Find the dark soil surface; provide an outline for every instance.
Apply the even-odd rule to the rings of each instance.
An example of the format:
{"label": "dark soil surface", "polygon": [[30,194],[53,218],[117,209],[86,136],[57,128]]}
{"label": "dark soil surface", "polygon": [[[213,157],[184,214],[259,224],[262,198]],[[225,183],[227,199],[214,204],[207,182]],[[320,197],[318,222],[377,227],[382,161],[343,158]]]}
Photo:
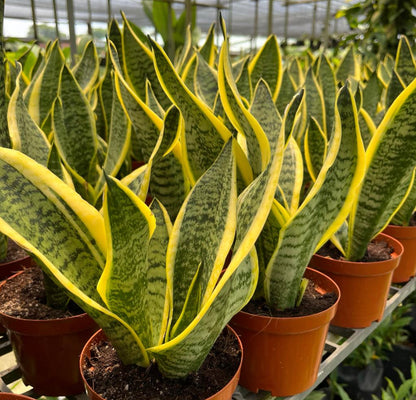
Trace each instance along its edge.
{"label": "dark soil surface", "polygon": [[413,213],[413,214],[409,223],[409,226],[416,226],[416,213]]}
{"label": "dark soil surface", "polygon": [[27,268],[19,275],[6,281],[0,291],[0,311],[8,315],[25,319],[36,319],[40,320],[64,318],[75,315],[81,314],[83,311],[78,308],[75,304],[71,305],[68,310],[57,310],[46,305],[46,298],[44,289],[42,271],[38,268]]}
{"label": "dark soil surface", "polygon": [[84,374],[90,386],[106,400],[202,400],[211,396],[223,388],[235,374],[239,366],[241,355],[237,340],[235,336],[224,330],[201,367],[198,371],[189,375],[183,379],[168,379],[162,376],[154,364],[147,369],[133,365],[126,366],[120,361],[114,348],[108,342],[103,342],[91,349],[91,356],[84,367]]}
{"label": "dark soil surface", "polygon": [[[372,242],[368,245],[367,250],[365,256],[358,262],[367,262],[384,261],[390,259],[394,249],[387,244],[389,243],[382,241]],[[328,242],[316,253],[322,256],[329,257],[340,260],[345,260],[345,258],[342,254],[331,242]]]}
{"label": "dark soil surface", "polygon": [[281,317],[296,317],[309,315],[323,311],[333,305],[337,299],[336,293],[332,292],[323,294],[318,292],[315,285],[312,281],[309,281],[308,286],[306,290],[301,303],[299,307],[281,311],[277,310],[272,310],[266,303],[264,299],[260,299],[252,300],[244,307],[243,311],[253,314],[266,316]]}
{"label": "dark soil surface", "polygon": [[13,261],[21,259],[28,256],[27,252],[21,248],[14,242],[10,239],[8,239],[8,243],[7,254],[6,258],[0,260],[0,263],[4,263]]}

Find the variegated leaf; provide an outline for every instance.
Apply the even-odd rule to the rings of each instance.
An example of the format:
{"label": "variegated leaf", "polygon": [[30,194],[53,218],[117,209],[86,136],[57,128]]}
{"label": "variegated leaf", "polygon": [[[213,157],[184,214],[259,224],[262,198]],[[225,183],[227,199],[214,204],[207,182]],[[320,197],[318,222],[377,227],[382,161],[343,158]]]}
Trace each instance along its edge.
{"label": "variegated leaf", "polygon": [[113,81],[111,67],[111,63],[108,56],[106,61],[106,65],[104,73],[99,85],[98,92],[98,103],[95,112],[97,116],[96,125],[97,134],[104,139],[108,140],[111,122],[111,115],[113,99]]}
{"label": "variegated leaf", "polygon": [[[416,207],[416,180],[414,180],[409,193],[405,201],[397,211],[391,221],[392,224],[403,226],[408,226]],[[413,173],[416,173],[415,169]]]}
{"label": "variegated leaf", "polygon": [[121,182],[126,186],[134,193],[143,201],[145,201],[147,196],[149,186],[151,170],[151,162],[150,164],[146,164],[133,171],[122,179]]}
{"label": "variegated leaf", "polygon": [[355,58],[355,54],[354,50],[352,46],[350,46],[341,61],[336,71],[336,76],[337,80],[343,83],[347,82],[347,78],[354,77],[356,80],[359,75],[358,71],[358,66]]}
{"label": "variegated leaf", "polygon": [[164,110],[158,101],[152,89],[151,84],[148,80],[146,83],[146,105],[155,113],[156,113],[159,118],[163,119],[165,112]]}
{"label": "variegated leaf", "polygon": [[195,94],[203,101],[212,109],[215,101],[216,96],[218,92],[217,72],[211,67],[209,65],[199,53],[197,53],[197,67],[195,73],[194,83],[195,87]]}
{"label": "variegated leaf", "polygon": [[345,219],[350,210],[354,197],[362,178],[364,171],[364,152],[358,127],[357,112],[352,94],[345,85],[338,96],[336,113],[337,117],[336,128],[332,137],[327,157],[315,182],[304,201],[297,211],[286,223],[281,229],[278,244],[267,268],[264,287],[266,300],[274,309],[283,309],[294,307],[297,299],[300,285],[304,272],[314,251],[333,235]]}
{"label": "variegated leaf", "polygon": [[104,224],[102,215],[90,205],[51,172],[23,154],[15,151],[0,148],[0,229],[39,260],[40,264],[53,280],[68,291],[69,296],[86,311],[104,330],[117,350],[119,355],[125,363],[138,363],[145,366],[149,362],[143,347],[132,329],[123,321],[105,307],[96,289],[105,262],[106,244]]}
{"label": "variegated leaf", "polygon": [[38,126],[41,126],[49,113],[54,101],[57,96],[60,83],[61,73],[64,63],[64,57],[61,50],[60,50],[58,41],[55,41],[51,46],[47,54],[45,65],[39,73],[32,81],[24,94],[25,102],[32,118]]}
{"label": "variegated leaf", "polygon": [[236,84],[238,91],[242,97],[248,101],[251,101],[253,92],[252,82],[251,81],[248,68],[249,66],[250,58],[246,57],[242,66],[242,68],[240,72],[235,79]]}
{"label": "variegated leaf", "polygon": [[376,115],[378,103],[380,100],[382,89],[378,77],[375,71],[371,76],[366,86],[363,91],[363,107],[372,117]]}
{"label": "variegated leaf", "polygon": [[276,100],[279,92],[282,78],[282,64],[279,46],[275,35],[270,35],[262,47],[253,58],[248,67],[251,81],[254,86],[261,78],[266,81],[271,91],[273,99]]}
{"label": "variegated leaf", "polygon": [[398,72],[394,69],[393,68],[392,75],[392,76],[389,84],[387,88],[386,99],[386,109],[388,109],[403,90],[406,86],[403,82],[401,78],[397,73]]}
{"label": "variegated leaf", "polygon": [[192,306],[198,299],[190,299],[188,291],[198,267],[201,268],[199,284],[200,301],[196,310],[202,305],[201,301],[206,301],[213,291],[219,277],[226,258],[233,242],[236,220],[237,195],[235,161],[233,154],[232,139],[226,145],[215,162],[195,185],[182,206],[174,224],[167,254],[167,264],[168,282],[171,292],[173,308],[172,325],[169,337],[172,338],[182,333],[176,328],[186,326],[194,319],[195,315],[187,312],[186,304]]}
{"label": "variegated leaf", "polygon": [[209,29],[204,43],[199,50],[200,55],[201,55],[208,64],[213,68],[214,64],[216,56],[216,48],[214,40],[215,40],[215,24],[212,24]]}
{"label": "variegated leaf", "polygon": [[327,133],[326,121],[325,106],[322,90],[317,81],[310,68],[307,72],[305,80],[305,98],[307,113],[308,118],[313,117],[315,118],[321,127],[323,132]]}
{"label": "variegated leaf", "polygon": [[72,71],[76,80],[82,89],[84,93],[88,93],[91,90],[97,79],[99,74],[99,63],[97,51],[95,45],[93,41],[89,41],[86,45],[84,49],[80,60],[74,67]]}
{"label": "variegated leaf", "polygon": [[[113,178],[106,176],[107,184],[104,194],[104,202],[103,211],[107,237],[107,258],[105,267],[97,286],[98,291],[109,310],[118,315],[132,327],[145,347],[154,345],[151,322],[151,306],[147,297],[149,291],[147,278],[148,272],[148,265],[147,261],[149,241],[153,234],[156,224],[155,217],[144,203],[128,189]],[[151,284],[157,285],[156,281]]]}
{"label": "variegated leaf", "polygon": [[323,55],[320,60],[318,80],[321,86],[324,100],[325,107],[326,123],[326,127],[328,135],[332,132],[332,129],[334,124],[335,116],[334,114],[336,98],[336,92],[337,88],[336,83],[335,73],[332,66],[329,61],[325,55]]}
{"label": "variegated leaf", "polygon": [[20,63],[17,63],[18,74],[16,80],[16,85],[15,90],[10,98],[7,116],[10,136],[13,148],[22,152],[41,164],[46,166],[49,153],[50,145],[46,136],[34,121],[29,114],[23,99],[20,79],[22,71]]}
{"label": "variegated leaf", "polygon": [[[150,80],[154,94],[163,108],[166,108],[170,106],[170,102],[162,88],[155,73],[154,62],[152,53],[136,35],[124,15],[123,16],[124,21],[123,36],[123,60],[125,67],[127,81],[132,87],[139,98],[144,101],[145,99],[145,90],[146,80]],[[120,59],[122,53],[119,52]]]}
{"label": "variegated leaf", "polygon": [[326,157],[328,143],[327,138],[325,134],[322,130],[315,118],[311,117],[309,122],[309,126],[306,133],[305,137],[304,146],[305,161],[310,175],[313,181],[316,181],[316,177],[317,177]]}
{"label": "variegated leaf", "polygon": [[295,95],[295,85],[287,69],[283,71],[282,83],[278,95],[276,102],[276,105],[280,114],[283,115],[285,109],[294,95]]}
{"label": "variegated leaf", "polygon": [[406,86],[410,84],[414,79],[416,75],[416,66],[411,47],[409,42],[406,36],[402,35],[399,42],[396,55],[395,64],[395,69],[397,73],[403,81]]}
{"label": "variegated leaf", "polygon": [[399,96],[390,107],[376,131],[366,151],[367,164],[365,177],[350,219],[350,242],[346,253],[349,260],[358,260],[364,255],[367,245],[373,237],[386,226],[404,199],[403,189],[406,179],[409,185],[411,175],[416,164],[416,141],[413,117],[416,109],[416,81],[413,81]]}

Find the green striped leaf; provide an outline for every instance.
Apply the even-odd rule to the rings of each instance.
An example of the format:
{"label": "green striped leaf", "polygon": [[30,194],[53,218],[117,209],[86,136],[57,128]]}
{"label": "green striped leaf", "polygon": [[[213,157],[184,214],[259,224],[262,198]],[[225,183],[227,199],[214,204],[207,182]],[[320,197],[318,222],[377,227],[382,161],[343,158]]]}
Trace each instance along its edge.
{"label": "green striped leaf", "polygon": [[336,71],[336,76],[337,80],[343,83],[347,82],[347,78],[354,77],[356,80],[359,75],[358,69],[358,65],[356,61],[354,49],[351,45],[346,52],[339,65]]}
{"label": "green striped leaf", "polygon": [[8,239],[6,235],[0,234],[0,260],[5,260],[7,256],[8,243]]}
{"label": "green striped leaf", "polygon": [[251,81],[255,86],[261,78],[266,81],[271,91],[273,99],[276,100],[279,92],[282,79],[282,63],[280,49],[275,35],[270,35],[262,47],[253,58],[248,67]]}
{"label": "green striped leaf", "polygon": [[[91,184],[95,183],[93,177],[95,171],[97,160],[96,160],[98,144],[93,113],[86,98],[70,70],[65,65],[62,71],[60,90],[60,101],[55,102],[53,113],[54,116],[53,121],[55,141],[62,158],[65,164],[78,175]],[[59,123],[57,118],[64,118]]]}
{"label": "green striped leaf", "polygon": [[170,106],[170,102],[162,88],[159,82],[155,72],[153,56],[151,52],[148,48],[136,35],[125,16],[123,15],[124,26],[122,40],[123,38],[123,53],[121,53],[117,47],[119,56],[123,55],[123,63],[125,67],[126,75],[126,80],[140,99],[145,100],[145,90],[146,80],[149,80],[155,95],[162,107],[166,108]]}
{"label": "green striped leaf", "polygon": [[228,46],[224,45],[221,48],[218,72],[219,88],[222,104],[227,115],[234,127],[245,140],[247,144],[248,159],[253,170],[254,176],[258,175],[262,172],[269,160],[270,154],[270,147],[267,137],[260,124],[253,116],[245,106],[240,97],[234,80],[232,74],[231,66],[228,51]]}
{"label": "green striped leaf", "polygon": [[305,98],[308,120],[310,117],[314,117],[322,128],[323,133],[327,133],[326,120],[325,110],[325,106],[322,89],[320,87],[311,69],[310,68],[307,72],[305,80]]}
{"label": "green striped leaf", "polygon": [[325,134],[322,130],[315,118],[311,117],[310,119],[308,128],[306,132],[304,144],[305,148],[304,150],[306,166],[307,166],[309,174],[314,182],[315,181],[317,177],[326,157],[328,143],[327,138]]}
{"label": "green striped leaf", "polygon": [[[242,68],[239,74],[235,78],[237,89],[240,94],[240,96],[247,100],[247,101],[251,101],[253,92],[252,84],[248,70],[249,66],[250,58],[246,57],[243,61],[244,61]],[[234,77],[234,72],[233,75]]]}
{"label": "green striped leaf", "polygon": [[111,70],[111,62],[107,56],[105,70],[103,76],[100,81],[98,89],[98,103],[94,113],[97,115],[96,126],[97,134],[104,139],[108,141],[110,127],[111,123],[111,117],[113,98],[113,80]]}
{"label": "green striped leaf", "polygon": [[143,201],[145,201],[147,196],[149,185],[151,170],[151,164],[146,164],[133,171],[122,179],[121,182],[126,186],[134,193]]}
{"label": "green striped leaf", "polygon": [[204,301],[210,296],[218,279],[228,253],[233,242],[236,219],[236,210],[237,196],[235,162],[232,149],[231,139],[226,145],[215,162],[195,185],[182,206],[174,224],[167,254],[167,270],[173,305],[172,326],[169,337],[172,338],[181,333],[177,328],[188,325],[196,315],[187,313],[186,305],[193,306],[196,301],[199,307],[203,304],[196,298],[189,298],[188,290],[198,268],[201,268],[200,276],[198,284],[199,289],[192,294],[200,293],[200,300]]}
{"label": "green striped leaf", "polygon": [[302,154],[296,140],[292,137],[290,137],[285,149],[283,162],[278,184],[278,188],[276,192],[275,198],[285,207],[289,214],[293,214],[298,209],[301,189],[302,189],[303,177],[303,163]]}
{"label": "green striped leaf", "polygon": [[15,151],[0,148],[0,230],[33,255],[54,282],[67,290],[70,297],[78,304],[103,328],[125,363],[138,363],[142,365],[148,364],[143,347],[132,329],[117,316],[107,310],[96,289],[105,261],[106,246],[103,216],[52,173],[23,154]]}
{"label": "green striped leaf", "polygon": [[304,74],[301,67],[299,58],[295,58],[292,62],[289,63],[288,68],[288,73],[293,81],[294,85],[296,89],[303,83],[304,79]]}
{"label": "green striped leaf", "polygon": [[7,117],[10,136],[13,148],[22,152],[41,164],[46,166],[49,153],[50,145],[46,136],[34,121],[29,114],[23,99],[21,88],[21,77],[22,71],[20,63],[17,63],[17,68],[18,74],[16,80],[16,87],[10,99]]}
{"label": "green striped leaf", "polygon": [[[120,67],[124,72],[124,58],[122,57],[123,51],[123,42],[124,38],[122,38],[122,33],[118,24],[117,20],[114,18],[112,18],[109,24],[108,29],[107,36],[108,34],[108,42],[112,42],[114,46],[120,56]],[[124,28],[123,26],[123,30],[124,32]]]}
{"label": "green striped leaf", "polygon": [[394,214],[401,205],[407,192],[405,181],[409,183],[411,175],[415,166],[416,154],[416,143],[413,117],[416,104],[416,81],[413,81],[399,96],[389,108],[377,129],[367,149],[367,159],[366,174],[350,220],[350,241],[346,256],[351,260],[356,260],[362,257],[370,240],[387,225]]}
{"label": "green striped leaf", "polygon": [[216,54],[217,50],[215,44],[215,24],[212,24],[209,29],[205,41],[199,50],[200,55],[201,55],[208,64],[213,68],[216,56]]}
{"label": "green striped leaf", "polygon": [[337,90],[335,74],[334,70],[327,57],[324,55],[320,58],[319,69],[318,82],[321,86],[324,100],[326,120],[326,124],[327,134],[331,133],[335,118],[334,111],[335,113],[336,92]]}
{"label": "green striped leaf", "polygon": [[376,129],[375,123],[374,122],[370,115],[362,108],[359,111],[359,122],[360,130],[363,141],[365,148],[367,148]]}
{"label": "green striped leaf", "polygon": [[394,69],[393,68],[392,76],[389,84],[387,88],[386,99],[386,109],[388,109],[403,90],[406,86],[403,82],[402,80],[397,73],[398,72]]}
{"label": "green striped leaf", "polygon": [[281,229],[277,246],[267,268],[264,286],[266,299],[270,306],[276,309],[284,309],[294,307],[297,299],[300,285],[304,272],[314,252],[340,227],[350,210],[354,197],[364,173],[364,152],[358,127],[357,112],[352,94],[348,87],[343,87],[338,95],[336,115],[337,115],[336,128],[333,134],[326,159],[316,180],[304,201],[297,211],[286,223]]}
{"label": "green striped leaf", "polygon": [[119,100],[118,96],[113,96],[113,100],[111,118],[111,122],[109,136],[108,147],[106,151],[105,160],[102,166],[102,170],[100,174],[100,177],[95,187],[95,193],[100,194],[104,184],[104,171],[107,175],[116,176],[120,169],[130,149],[131,126],[126,116]]}
{"label": "green striped leaf", "polygon": [[150,315],[152,331],[152,343],[158,345],[162,343],[166,333],[169,314],[169,306],[166,295],[167,280],[166,271],[166,256],[168,244],[172,229],[172,225],[169,217],[167,211],[159,201],[155,200],[151,204],[150,208],[156,220],[156,226],[152,237],[149,242],[147,263],[148,263],[147,275],[148,289],[147,297],[149,306],[151,304],[151,311]]}
{"label": "green striped leaf", "polygon": [[97,51],[95,45],[93,41],[89,41],[86,45],[84,49],[80,60],[74,67],[72,71],[76,80],[82,89],[84,93],[89,93],[98,78],[99,72],[99,63]]}
{"label": "green striped leaf", "polygon": [[285,108],[295,94],[295,84],[292,79],[287,69],[286,68],[283,72],[282,82],[279,93],[276,101],[276,105],[278,109],[279,113],[283,115]]}
{"label": "green striped leaf", "polygon": [[38,126],[41,126],[49,113],[54,101],[58,94],[61,76],[61,72],[64,64],[64,57],[59,47],[58,41],[55,41],[48,50],[44,66],[30,84],[24,94],[25,101],[32,118]]}
{"label": "green striped leaf", "polygon": [[[193,56],[194,52],[192,45],[192,40],[191,27],[189,24],[186,28],[185,36],[184,34],[185,39],[184,43],[177,57],[175,57],[175,60],[174,65],[176,70],[180,75],[183,70],[192,56]],[[183,39],[182,36],[181,39]]]}
{"label": "green striped leaf", "polygon": [[363,91],[363,107],[371,116],[375,116],[377,112],[377,107],[380,100],[381,95],[382,91],[382,85],[381,85],[376,72],[374,72],[371,76],[366,86]]}
{"label": "green striped leaf", "polygon": [[213,107],[218,90],[217,73],[204,59],[198,52],[197,54],[197,62],[196,75],[194,80],[195,90],[195,94],[213,110]]}
{"label": "green striped leaf", "polygon": [[212,164],[220,152],[225,140],[228,140],[231,134],[228,130],[203,102],[198,99],[189,91],[169,60],[167,56],[159,45],[152,41],[156,70],[162,86],[172,101],[180,110],[185,121],[185,130],[183,156],[189,163],[189,169],[192,173],[195,180],[199,178]]}
{"label": "green striped leaf", "polygon": [[[154,216],[146,205],[128,189],[114,178],[106,176],[107,185],[104,194],[103,212],[107,239],[107,257],[106,264],[98,284],[97,289],[103,299],[110,310],[119,316],[131,326],[137,334],[144,346],[148,347],[154,345],[151,322],[151,316],[152,308],[147,297],[149,283],[147,279],[148,269],[147,257],[149,241],[154,231],[156,223]],[[151,283],[157,286],[157,281]]]}
{"label": "green striped leaf", "polygon": [[407,87],[414,79],[416,75],[416,66],[411,47],[409,42],[406,36],[402,35],[400,38],[397,50],[395,62],[395,69],[400,77],[403,81]]}
{"label": "green striped leaf", "polygon": [[290,101],[286,107],[285,112],[286,116],[285,127],[285,142],[287,142],[292,135],[297,141],[299,138],[303,128],[304,120],[306,120],[306,114],[305,116],[302,110],[305,105],[304,98],[304,89],[300,89],[293,97]]}
{"label": "green striped leaf", "polygon": [[[0,41],[0,146],[10,148],[11,146],[11,141],[9,135],[8,125],[7,120],[7,110],[8,106],[6,92],[6,56],[4,46],[4,38],[2,37]],[[4,4],[2,4],[2,11],[4,15]]]}
{"label": "green striped leaf", "polygon": [[146,83],[146,105],[155,113],[156,113],[159,118],[163,119],[165,112],[160,104],[157,99],[152,89],[151,84],[148,80]]}
{"label": "green striped leaf", "polygon": [[[410,222],[412,216],[415,210],[416,204],[416,182],[412,176],[413,181],[413,185],[411,186],[409,194],[407,196],[405,201],[397,211],[391,221],[392,224],[403,226],[408,226]],[[415,175],[415,169],[413,173]]]}

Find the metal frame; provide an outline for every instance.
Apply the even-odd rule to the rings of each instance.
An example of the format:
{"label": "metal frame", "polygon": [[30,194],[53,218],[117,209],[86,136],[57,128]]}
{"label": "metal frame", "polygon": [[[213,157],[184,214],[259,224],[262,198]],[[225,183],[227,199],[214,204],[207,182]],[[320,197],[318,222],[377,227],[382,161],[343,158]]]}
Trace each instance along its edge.
{"label": "metal frame", "polygon": [[[390,296],[387,302],[382,321],[375,323],[368,327],[363,329],[347,329],[331,326],[329,332],[326,342],[323,358],[319,371],[317,379],[313,386],[304,392],[294,396],[282,398],[275,397],[266,392],[252,393],[239,386],[233,396],[233,400],[302,400],[320,384],[340,363],[364,341],[394,309],[400,305],[416,288],[416,277],[401,287],[392,286],[390,290]],[[20,372],[16,364],[0,372],[0,391],[8,392],[12,391],[6,386],[20,378]],[[12,350],[10,344],[5,335],[0,335],[0,366],[4,365],[1,360],[10,357]],[[69,398],[75,400],[87,400],[87,396],[83,394]],[[33,395],[32,391],[24,393],[29,396]]]}

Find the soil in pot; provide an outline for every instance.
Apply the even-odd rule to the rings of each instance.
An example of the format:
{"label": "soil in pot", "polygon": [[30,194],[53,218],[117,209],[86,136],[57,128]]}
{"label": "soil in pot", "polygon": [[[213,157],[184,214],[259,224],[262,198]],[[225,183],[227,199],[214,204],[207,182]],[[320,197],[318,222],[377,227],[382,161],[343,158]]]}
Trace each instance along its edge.
{"label": "soil in pot", "polygon": [[15,242],[8,238],[8,242],[7,253],[6,258],[0,259],[0,280],[3,280],[26,267],[31,266],[32,262],[30,257],[25,250],[18,246]]}
{"label": "soil in pot", "polygon": [[97,394],[108,400],[147,400],[151,399],[166,400],[201,400],[206,399],[220,391],[235,375],[239,367],[241,359],[241,350],[236,336],[225,329],[217,340],[208,356],[199,370],[183,379],[169,379],[162,376],[154,364],[147,369],[133,365],[124,365],[119,359],[115,350],[108,341],[103,341],[93,344],[90,350],[90,357],[85,359],[83,370],[84,377]]}

